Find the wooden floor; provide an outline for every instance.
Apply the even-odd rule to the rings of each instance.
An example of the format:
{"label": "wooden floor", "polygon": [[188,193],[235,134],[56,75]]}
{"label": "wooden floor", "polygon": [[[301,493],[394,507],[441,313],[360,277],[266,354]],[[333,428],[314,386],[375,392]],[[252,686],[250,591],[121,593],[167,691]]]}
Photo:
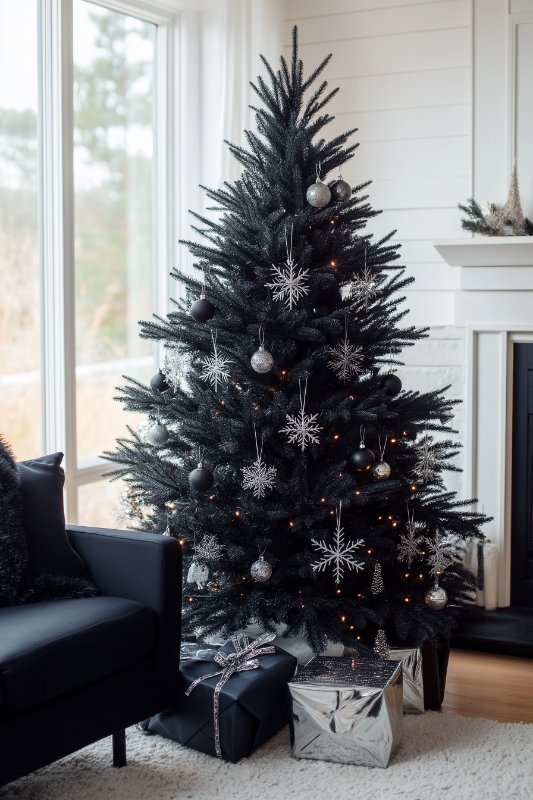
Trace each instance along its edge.
{"label": "wooden floor", "polygon": [[443,713],[453,713],[467,716],[482,717],[501,721],[533,723],[533,660],[492,654],[458,650],[452,650],[447,674],[445,698],[442,708]]}

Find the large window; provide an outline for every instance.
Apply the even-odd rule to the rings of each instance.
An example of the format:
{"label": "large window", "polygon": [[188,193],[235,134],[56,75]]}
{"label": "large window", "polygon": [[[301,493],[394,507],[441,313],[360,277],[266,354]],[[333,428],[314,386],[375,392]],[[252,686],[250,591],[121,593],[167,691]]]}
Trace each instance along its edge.
{"label": "large window", "polygon": [[0,307],[0,431],[11,443],[18,458],[26,458],[41,451],[40,311],[40,293],[38,231],[38,130],[37,0],[0,0]]}
{"label": "large window", "polygon": [[113,398],[124,374],[147,381],[157,367],[157,353],[152,343],[140,339],[138,321],[165,312],[167,274],[173,260],[168,243],[174,239],[169,144],[171,137],[171,14],[141,0],[0,0],[0,75],[11,79],[0,81],[0,417],[0,432],[12,443],[19,460],[52,450],[65,451],[67,515],[70,521],[88,524],[113,524],[122,486],[101,483],[108,466],[98,457],[126,432],[125,426],[139,424]]}

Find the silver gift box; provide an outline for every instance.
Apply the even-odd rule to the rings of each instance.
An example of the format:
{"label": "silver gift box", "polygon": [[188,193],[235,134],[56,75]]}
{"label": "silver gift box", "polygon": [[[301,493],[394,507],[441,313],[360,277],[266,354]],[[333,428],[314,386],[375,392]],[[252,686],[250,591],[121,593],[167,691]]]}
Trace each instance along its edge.
{"label": "silver gift box", "polygon": [[400,663],[384,660],[359,661],[352,657],[314,657],[289,684],[292,699],[291,730],[292,756],[358,765],[386,767],[394,750],[401,740],[403,724],[402,703],[402,668]]}
{"label": "silver gift box", "polygon": [[424,702],[423,670],[422,661],[422,654],[420,649],[411,649],[391,648],[388,658],[394,661],[401,661],[403,669],[403,709],[404,713],[423,713],[425,709]]}

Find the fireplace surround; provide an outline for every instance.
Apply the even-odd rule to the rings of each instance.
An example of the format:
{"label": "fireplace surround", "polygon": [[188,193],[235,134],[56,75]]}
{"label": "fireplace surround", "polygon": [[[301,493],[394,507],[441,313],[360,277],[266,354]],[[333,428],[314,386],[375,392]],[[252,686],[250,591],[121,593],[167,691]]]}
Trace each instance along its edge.
{"label": "fireplace surround", "polygon": [[465,437],[464,446],[465,486],[468,497],[478,497],[478,508],[493,519],[484,527],[484,533],[499,547],[497,601],[500,608],[511,604],[512,455],[513,364],[516,343],[533,343],[533,237],[519,237],[478,237],[437,242],[434,247],[448,264],[460,269],[460,287],[454,296],[454,325],[466,331]]}

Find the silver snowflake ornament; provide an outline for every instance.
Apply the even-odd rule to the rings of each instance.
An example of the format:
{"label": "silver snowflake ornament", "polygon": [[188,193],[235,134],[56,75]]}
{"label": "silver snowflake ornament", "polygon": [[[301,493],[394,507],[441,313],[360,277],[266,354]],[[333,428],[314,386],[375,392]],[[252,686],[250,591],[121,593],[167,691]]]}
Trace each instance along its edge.
{"label": "silver snowflake ornament", "polygon": [[309,294],[309,288],[307,278],[309,271],[308,269],[302,270],[298,269],[292,254],[292,243],[293,229],[291,225],[290,240],[290,245],[288,239],[286,230],[285,237],[287,252],[287,259],[281,268],[272,263],[273,273],[273,281],[265,285],[273,290],[273,299],[283,302],[291,311],[301,297]]}
{"label": "silver snowflake ornament", "polygon": [[304,270],[298,270],[292,259],[288,259],[283,267],[278,267],[273,264],[273,281],[265,285],[273,290],[273,298],[278,301],[282,302],[291,310],[298,300],[309,293],[309,289],[307,279],[308,269]]}
{"label": "silver snowflake ornament", "polygon": [[353,553],[364,545],[364,539],[359,539],[346,543],[344,539],[344,529],[341,525],[341,517],[342,503],[340,503],[336,515],[336,527],[333,540],[333,543],[329,544],[324,541],[311,540],[313,546],[322,553],[320,559],[311,565],[313,571],[320,572],[324,572],[327,567],[333,567],[333,571],[335,583],[338,585],[343,578],[345,569],[348,571],[354,570],[357,572],[364,570],[364,562],[356,560]]}
{"label": "silver snowflake ornament", "polygon": [[347,332],[343,341],[334,347],[328,347],[327,350],[331,357],[327,365],[335,372],[338,378],[344,382],[348,381],[352,376],[361,374],[362,370],[363,356],[363,348],[359,345],[354,346],[348,340]]}
{"label": "silver snowflake ornament", "polygon": [[212,534],[205,534],[199,542],[194,548],[194,552],[197,559],[207,562],[219,560],[223,550],[223,546],[218,541],[217,537]]}
{"label": "silver snowflake ornament", "polygon": [[430,574],[437,577],[445,571],[450,566],[454,563],[455,559],[456,548],[452,542],[441,535],[437,528],[434,538],[428,536],[425,540],[426,547],[429,552],[427,559],[430,566]]}
{"label": "silver snowflake ornament", "polygon": [[288,434],[290,444],[297,442],[300,446],[303,453],[309,443],[319,443],[319,438],[318,434],[323,428],[317,424],[318,414],[306,414],[302,408],[296,416],[286,415],[287,425],[279,431]]}
{"label": "silver snowflake ornament", "polygon": [[379,280],[365,264],[363,271],[354,278],[349,287],[349,297],[354,300],[354,303],[363,303],[365,310],[377,294],[379,287]]}
{"label": "silver snowflake ornament", "polygon": [[296,415],[286,415],[287,425],[279,431],[287,434],[289,438],[289,443],[297,442],[300,446],[303,453],[309,443],[319,443],[319,438],[318,434],[322,430],[322,426],[318,425],[318,413],[314,414],[306,414],[305,409],[307,386],[307,378],[305,382],[305,387],[302,392],[302,384],[301,380],[299,381],[300,395],[300,412]]}
{"label": "silver snowflake ornament", "polygon": [[414,476],[424,483],[432,482],[437,476],[440,468],[440,464],[437,451],[433,445],[431,437],[425,435],[423,439],[415,445],[415,450],[417,459],[413,469]]}
{"label": "silver snowflake ornament", "polygon": [[414,560],[419,556],[420,546],[424,541],[424,537],[420,533],[423,528],[423,524],[417,523],[410,519],[406,524],[406,532],[399,537],[397,548],[397,554],[398,560],[406,564],[410,568]]}
{"label": "silver snowflake ornament", "polygon": [[267,490],[272,490],[277,473],[276,467],[267,467],[259,455],[258,457],[250,466],[242,468],[243,476],[244,479],[243,484],[243,489],[252,489],[254,497],[259,498],[263,498]]}
{"label": "silver snowflake ornament", "polygon": [[213,350],[213,356],[208,356],[202,359],[202,371],[200,376],[202,380],[210,383],[214,388],[215,392],[217,392],[219,384],[226,384],[229,380],[230,374],[228,367],[233,361],[224,357],[217,348],[217,334],[212,332]]}

